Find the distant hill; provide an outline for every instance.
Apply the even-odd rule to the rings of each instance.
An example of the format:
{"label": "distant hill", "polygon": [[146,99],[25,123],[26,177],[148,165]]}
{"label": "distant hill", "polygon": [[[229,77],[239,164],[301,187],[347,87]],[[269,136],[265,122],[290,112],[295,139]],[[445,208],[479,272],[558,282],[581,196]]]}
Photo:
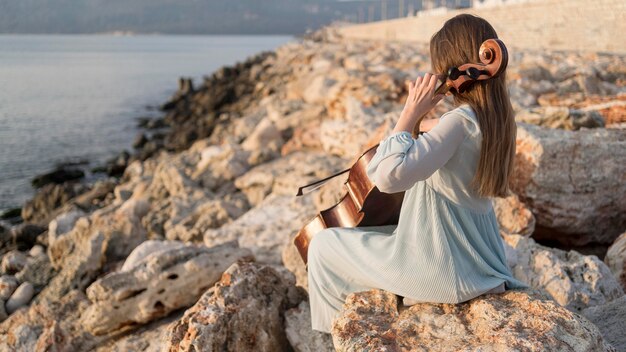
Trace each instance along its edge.
{"label": "distant hill", "polygon": [[[0,0],[0,33],[94,33],[120,31],[143,33],[202,34],[302,34],[308,29],[316,29],[334,20],[357,19],[360,7],[363,18],[368,18],[370,6],[374,14],[373,19],[380,19],[380,0],[369,1],[305,0]],[[396,17],[398,13],[398,1],[387,1],[389,17]],[[405,0],[406,7],[411,0]],[[420,1],[414,1],[416,7]]]}

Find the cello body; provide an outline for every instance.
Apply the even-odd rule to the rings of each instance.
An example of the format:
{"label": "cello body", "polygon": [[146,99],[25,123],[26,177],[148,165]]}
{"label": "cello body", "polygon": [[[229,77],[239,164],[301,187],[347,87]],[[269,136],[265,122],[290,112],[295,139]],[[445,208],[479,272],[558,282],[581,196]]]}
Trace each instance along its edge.
{"label": "cello body", "polygon": [[391,193],[386,193],[379,191],[366,174],[367,166],[375,154],[378,143],[362,154],[351,168],[345,185],[347,192],[336,205],[321,211],[300,230],[293,241],[306,266],[308,246],[314,235],[324,229],[331,227],[349,227],[368,226],[389,225],[398,223],[400,211],[405,192]]}

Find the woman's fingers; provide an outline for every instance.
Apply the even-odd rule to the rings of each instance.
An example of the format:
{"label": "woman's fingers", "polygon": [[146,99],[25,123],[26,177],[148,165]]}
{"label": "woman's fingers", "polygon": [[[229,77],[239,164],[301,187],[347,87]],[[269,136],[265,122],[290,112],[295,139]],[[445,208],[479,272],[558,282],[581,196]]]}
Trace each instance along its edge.
{"label": "woman's fingers", "polygon": [[429,80],[428,87],[428,91],[433,94],[434,94],[434,90],[435,90],[438,79],[439,78],[435,75],[432,75]]}

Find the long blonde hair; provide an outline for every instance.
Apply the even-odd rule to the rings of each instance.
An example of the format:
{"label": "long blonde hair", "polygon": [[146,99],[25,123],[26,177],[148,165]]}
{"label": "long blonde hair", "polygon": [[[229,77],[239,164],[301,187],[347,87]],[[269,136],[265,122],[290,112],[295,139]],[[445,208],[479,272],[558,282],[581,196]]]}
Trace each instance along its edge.
{"label": "long blonde hair", "polygon": [[[482,136],[481,150],[476,172],[470,184],[481,197],[506,197],[509,193],[509,178],[513,168],[514,159],[516,148],[516,138],[517,128],[512,107],[506,86],[506,70],[497,77],[486,80],[476,81],[468,90],[461,94],[453,92],[455,105],[466,103],[471,106],[477,116]],[[479,63],[479,48],[483,41],[497,37],[495,30],[487,21],[477,16],[466,14],[460,14],[446,21],[442,28],[431,37],[430,44],[430,51],[433,71],[438,74],[445,74],[450,67],[456,67],[468,62]]]}

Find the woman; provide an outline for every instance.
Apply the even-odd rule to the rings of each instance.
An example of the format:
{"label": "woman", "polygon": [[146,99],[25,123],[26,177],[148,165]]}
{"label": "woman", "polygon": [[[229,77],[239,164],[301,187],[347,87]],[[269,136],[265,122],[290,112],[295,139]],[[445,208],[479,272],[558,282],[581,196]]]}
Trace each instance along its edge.
{"label": "woman", "polygon": [[[507,267],[504,248],[490,197],[505,197],[509,191],[507,180],[512,169],[515,150],[516,126],[503,72],[498,77],[476,82],[464,93],[453,92],[456,108],[442,115],[436,124],[429,126],[429,132],[413,139],[412,130],[444,96],[434,94],[438,75],[427,74],[409,83],[409,95],[400,117],[390,136],[382,140],[367,168],[367,175],[381,192],[392,193],[405,191],[398,225],[345,228],[327,228],[314,235],[308,249],[308,276],[312,329],[330,333],[332,323],[349,293],[378,288],[403,296],[407,305],[419,302],[460,303],[486,293],[498,293],[508,289],[529,287],[515,278]],[[484,19],[463,13],[449,20],[430,40],[432,68],[438,74],[468,62],[479,62],[479,47],[486,39],[497,38],[495,30]]]}

